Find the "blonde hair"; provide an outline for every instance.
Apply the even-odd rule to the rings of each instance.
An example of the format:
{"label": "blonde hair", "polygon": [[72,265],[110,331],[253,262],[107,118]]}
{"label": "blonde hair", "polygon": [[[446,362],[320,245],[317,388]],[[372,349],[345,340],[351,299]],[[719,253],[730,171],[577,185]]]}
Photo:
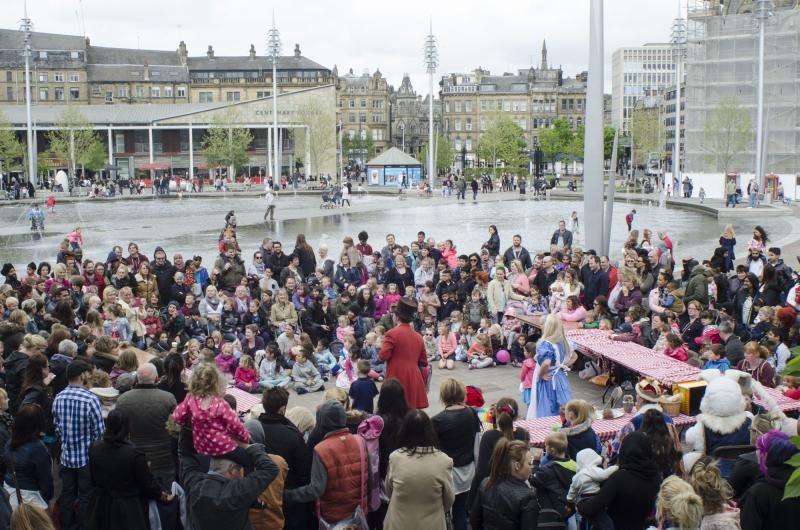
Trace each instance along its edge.
{"label": "blonde hair", "polygon": [[757,354],[761,359],[767,359],[770,355],[769,349],[755,341],[748,341],[744,346],[744,351],[747,353]]}
{"label": "blonde hair", "polygon": [[225,378],[214,364],[208,363],[204,363],[193,370],[189,383],[189,392],[198,397],[221,397],[224,393],[226,382]]}
{"label": "blonde hair", "polygon": [[239,362],[239,366],[243,368],[255,368],[255,363],[253,357],[247,354],[243,354],[240,358]]}
{"label": "blonde hair", "polygon": [[30,504],[22,503],[12,512],[10,520],[12,528],[16,530],[55,530],[50,517],[46,511],[40,507]]}
{"label": "blonde hair", "polygon": [[462,381],[454,378],[449,378],[444,381],[440,387],[440,401],[446,406],[463,404],[466,399],[466,387]]}
{"label": "blonde hair", "polygon": [[671,476],[663,481],[657,499],[656,511],[658,521],[668,520],[677,524],[680,530],[696,530],[700,525],[704,514],[703,509],[703,501],[695,492],[690,484],[676,476]]}
{"label": "blonde hair", "polygon": [[119,353],[115,366],[126,372],[132,372],[138,370],[138,359],[134,351],[130,349],[126,349]]}
{"label": "blonde hair", "polygon": [[316,423],[314,415],[307,409],[303,407],[293,407],[286,412],[285,417],[295,425],[302,434],[310,431],[315,427]]}
{"label": "blonde hair", "polygon": [[724,229],[722,235],[727,238],[734,238],[735,236],[734,228],[733,228],[732,224],[727,224]]}
{"label": "blonde hair", "polygon": [[111,380],[109,374],[102,370],[96,369],[91,372],[89,379],[89,384],[91,388],[108,388],[112,386]]}
{"label": "blonde hair", "polygon": [[583,423],[588,419],[589,419],[592,412],[592,406],[587,401],[580,399],[573,399],[566,404],[565,411],[568,412],[572,412],[575,416],[575,424],[579,424]]}
{"label": "blonde hair", "polygon": [[27,353],[35,349],[43,350],[46,348],[47,344],[46,340],[42,337],[38,335],[26,334],[23,338],[20,349]]}
{"label": "blonde hair", "polygon": [[8,395],[5,389],[1,388],[0,389],[0,404],[2,404],[4,402],[8,402]]}
{"label": "blonde hair", "polygon": [[545,438],[544,442],[547,450],[547,454],[552,457],[558,456],[562,456],[566,453],[568,446],[568,440],[566,434],[563,432],[550,432]]}
{"label": "blonde hair", "polygon": [[18,309],[12,310],[9,316],[8,321],[16,324],[23,327],[27,326],[29,319],[27,314],[24,310]]}
{"label": "blonde hair", "polygon": [[719,468],[714,462],[705,459],[701,459],[691,468],[690,483],[694,490],[700,497],[702,501],[705,513],[709,515],[724,512],[727,503],[733,496],[732,490],[728,482],[722,479]]}
{"label": "blonde hair", "polygon": [[570,358],[573,352],[572,348],[564,333],[563,325],[559,316],[554,313],[550,313],[546,318],[541,337],[538,343],[542,343],[546,341],[552,344],[560,344],[565,348],[563,362]]}
{"label": "blonde hair", "polygon": [[346,412],[351,409],[349,397],[347,393],[344,389],[338,387],[334,387],[325,391],[323,398],[324,401],[336,401],[342,404]]}

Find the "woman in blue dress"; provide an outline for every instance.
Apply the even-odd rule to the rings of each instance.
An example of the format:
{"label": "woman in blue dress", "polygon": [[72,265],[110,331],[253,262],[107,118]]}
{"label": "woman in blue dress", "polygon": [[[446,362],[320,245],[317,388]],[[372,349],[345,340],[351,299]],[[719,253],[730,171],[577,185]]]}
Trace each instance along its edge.
{"label": "woman in blue dress", "polygon": [[572,396],[566,372],[573,361],[573,350],[564,333],[562,322],[557,314],[549,314],[543,327],[543,334],[536,346],[536,366],[532,379],[535,386],[531,393],[531,403],[528,408],[527,419],[558,415],[561,407],[571,400]]}

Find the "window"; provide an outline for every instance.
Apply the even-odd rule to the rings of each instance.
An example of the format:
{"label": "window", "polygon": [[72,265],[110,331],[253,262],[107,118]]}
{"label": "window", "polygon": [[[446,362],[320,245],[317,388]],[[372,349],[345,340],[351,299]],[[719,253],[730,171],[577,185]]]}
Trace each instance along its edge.
{"label": "window", "polygon": [[349,108],[355,108],[355,99],[351,98],[349,101]]}
{"label": "window", "polygon": [[470,118],[466,118],[465,126],[465,130],[467,131],[471,131],[472,129],[472,119]]}
{"label": "window", "polygon": [[509,101],[504,101],[503,104],[503,111],[508,112],[511,110],[511,102]]}
{"label": "window", "polygon": [[49,99],[49,89],[47,88],[40,88],[39,91],[39,100],[41,101],[45,101]]}
{"label": "window", "polygon": [[40,51],[39,54],[39,58],[42,59],[47,59],[47,51]]}
{"label": "window", "polygon": [[226,92],[226,100],[230,102],[233,101],[240,101],[240,92],[238,91],[234,91],[230,92]]}
{"label": "window", "polygon": [[445,102],[445,112],[448,113],[450,112],[450,106],[449,102]]}
{"label": "window", "polygon": [[13,75],[11,71],[7,71],[6,74],[6,81],[8,82],[12,82],[13,78]]}
{"label": "window", "polygon": [[7,91],[6,98],[8,101],[13,101],[14,99],[14,92],[13,87],[7,87]]}
{"label": "window", "polygon": [[461,102],[459,101],[455,101],[454,104],[454,112],[458,113],[461,112]]}
{"label": "window", "polygon": [[[213,92],[199,92],[198,97],[199,95],[199,102],[202,103],[208,103],[213,102]],[[138,90],[142,87],[137,87],[137,92]]]}
{"label": "window", "polygon": [[152,71],[151,74],[152,77],[160,77],[161,73],[162,72],[156,71]]}
{"label": "window", "polygon": [[462,122],[460,118],[456,118],[458,119],[455,119],[455,130],[457,131],[461,131],[462,129]]}
{"label": "window", "polygon": [[93,86],[92,89],[92,96],[97,96],[97,97],[101,96],[102,92],[102,90],[100,86]]}
{"label": "window", "polygon": [[59,101],[63,101],[65,99],[65,95],[64,88],[62,87],[58,87],[54,89],[54,96],[55,100]]}
{"label": "window", "polygon": [[367,123],[367,117],[365,113],[361,113],[359,116],[359,122],[362,123]]}
{"label": "window", "polygon": [[488,102],[485,100],[481,100],[480,104],[480,108],[481,112],[486,112],[488,109]]}
{"label": "window", "polygon": [[173,95],[173,87],[171,86],[165,86],[164,89],[164,97],[171,98]]}
{"label": "window", "polygon": [[367,104],[366,103],[366,99],[361,99],[360,102],[360,107],[362,108],[366,108]]}
{"label": "window", "polygon": [[[257,91],[256,97],[259,98],[269,97],[270,93],[269,91]],[[180,93],[181,88],[179,86],[178,93],[178,97],[182,97]]]}
{"label": "window", "polygon": [[105,102],[108,103],[113,103],[113,91],[109,90],[105,92]]}
{"label": "window", "polygon": [[73,87],[69,89],[70,93],[70,100],[76,100],[80,99],[80,89],[75,87]]}
{"label": "window", "polygon": [[115,133],[115,139],[113,149],[114,147],[114,152],[121,153],[125,152],[125,133]]}
{"label": "window", "polygon": [[468,139],[465,140],[465,146],[467,151],[472,151],[472,140],[468,138]]}
{"label": "window", "polygon": [[460,139],[456,139],[454,143],[454,147],[456,152],[460,152],[461,150],[461,141]]}
{"label": "window", "polygon": [[79,59],[79,52],[77,51],[71,51],[70,54],[71,59]]}
{"label": "window", "polygon": [[503,101],[501,100],[497,100],[496,105],[496,110],[501,111],[503,110]]}
{"label": "window", "polygon": [[64,82],[64,73],[62,72],[57,72],[55,73],[54,74],[54,81],[57,82]]}
{"label": "window", "polygon": [[[185,98],[186,96],[186,87],[179,86],[176,90],[176,94],[178,98]],[[266,95],[270,94],[267,91]]]}
{"label": "window", "polygon": [[79,82],[80,80],[80,74],[78,73],[70,73],[69,76],[69,81],[72,82]]}
{"label": "window", "polygon": [[482,118],[481,117],[480,124],[480,131],[485,131],[487,128],[487,124],[486,119]]}
{"label": "window", "polygon": [[128,98],[129,96],[129,87],[126,85],[122,85],[118,87],[118,97],[121,98]]}
{"label": "window", "polygon": [[567,101],[566,99],[562,99],[561,102],[561,109],[562,111],[566,111],[567,109]]}
{"label": "window", "polygon": [[[143,86],[137,84],[136,89],[136,97],[139,98],[143,98],[144,96],[144,90]],[[208,93],[204,93],[207,94],[211,94],[210,92]],[[209,101],[211,101],[210,98]],[[202,98],[201,101],[202,103]]]}
{"label": "window", "polygon": [[356,117],[355,113],[349,113],[349,123],[356,123]]}
{"label": "window", "polygon": [[40,72],[38,78],[40,83],[41,82],[48,82],[48,73],[46,72]]}
{"label": "window", "polygon": [[466,101],[464,104],[464,108],[465,112],[469,113],[472,112],[472,102],[470,101]]}
{"label": "window", "polygon": [[568,101],[568,108],[570,111],[574,110],[574,99],[572,98],[571,97]]}
{"label": "window", "polygon": [[151,86],[150,89],[150,96],[153,98],[160,98],[161,96],[161,87],[157,86]]}

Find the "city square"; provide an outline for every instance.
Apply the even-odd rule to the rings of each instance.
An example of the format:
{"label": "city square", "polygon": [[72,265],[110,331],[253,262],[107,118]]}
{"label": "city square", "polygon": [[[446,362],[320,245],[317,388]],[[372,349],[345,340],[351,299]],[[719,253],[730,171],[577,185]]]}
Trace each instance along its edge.
{"label": "city square", "polygon": [[[800,222],[795,208],[800,195],[800,4],[795,0],[688,0],[567,2],[551,6],[513,2],[517,17],[475,2],[462,13],[414,2],[401,14],[378,2],[343,10],[316,0],[301,8],[235,5],[195,13],[145,0],[138,8],[91,1],[17,1],[0,23],[0,364],[1,528],[527,529],[532,528],[631,529],[794,528],[800,512],[800,290]],[[323,24],[374,24],[391,19],[405,34],[328,35]],[[473,40],[457,29],[470,9],[485,17],[483,36]],[[254,10],[252,20],[237,20],[242,9]]]}

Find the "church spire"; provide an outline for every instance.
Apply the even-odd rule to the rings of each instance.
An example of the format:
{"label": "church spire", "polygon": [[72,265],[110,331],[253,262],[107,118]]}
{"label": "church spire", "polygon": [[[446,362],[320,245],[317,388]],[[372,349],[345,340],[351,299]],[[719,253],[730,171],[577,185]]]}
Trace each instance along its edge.
{"label": "church spire", "polygon": [[548,69],[547,54],[546,42],[544,39],[543,42],[541,53],[541,63],[540,67],[543,71]]}

